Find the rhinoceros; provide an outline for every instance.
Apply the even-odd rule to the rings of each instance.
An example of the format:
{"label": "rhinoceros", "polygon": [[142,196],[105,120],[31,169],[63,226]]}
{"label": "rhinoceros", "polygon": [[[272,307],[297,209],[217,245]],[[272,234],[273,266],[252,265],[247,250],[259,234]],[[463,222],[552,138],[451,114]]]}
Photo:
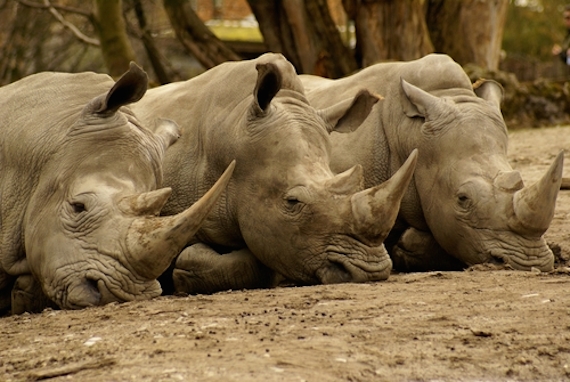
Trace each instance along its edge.
{"label": "rhinoceros", "polygon": [[459,269],[482,263],[493,263],[526,271],[534,267],[544,271],[552,270],[554,257],[543,236],[552,220],[563,168],[563,154],[559,153],[550,168],[537,183],[525,187],[519,172],[512,169],[507,160],[507,129],[500,110],[503,94],[502,86],[492,81],[481,81],[476,89],[462,68],[447,55],[432,54],[413,61],[375,64],[345,78],[331,80],[309,75],[301,76],[309,101],[316,107],[326,107],[355,94],[363,86],[385,96],[385,101],[377,105],[360,128],[352,134],[332,134],[331,169],[341,171],[357,164],[363,165],[365,182],[368,186],[388,179],[414,148],[419,150],[416,170],[408,192],[403,199],[398,220],[386,243],[396,270],[408,271]]}
{"label": "rhinoceros", "polygon": [[223,63],[190,80],[164,85],[150,90],[133,108],[143,121],[158,115],[174,120],[182,127],[182,138],[165,156],[165,184],[173,188],[172,196],[164,207],[163,213],[176,213],[194,202],[232,160],[237,159],[235,171],[225,193],[196,235],[196,241],[181,253],[173,267],[174,291],[192,293],[210,293],[218,290],[267,287],[283,279],[299,284],[362,282],[387,279],[391,271],[391,261],[382,242],[394,223],[401,199],[411,179],[417,154],[413,154],[389,182],[362,190],[362,168],[358,165],[336,176],[329,168],[330,152],[329,132],[355,130],[379,98],[363,90],[323,110],[314,109],[305,98],[302,86],[292,64],[279,54],[267,53],[256,59]]}
{"label": "rhinoceros", "polygon": [[161,188],[164,151],[179,138],[179,128],[173,121],[162,120],[156,123],[155,132],[141,125],[127,105],[140,99],[147,90],[147,74],[133,63],[128,71],[115,83],[108,75],[91,73],[72,74],[48,72],[32,75],[0,89],[0,293],[4,312],[10,308],[10,291],[13,314],[39,306],[36,300],[44,295],[60,308],[73,309],[119,301],[146,299],[160,295],[161,289],[156,277],[164,272],[193,235],[226,186],[234,165],[230,167],[222,179],[196,204],[175,216],[163,217],[157,216],[172,191],[168,188]]}

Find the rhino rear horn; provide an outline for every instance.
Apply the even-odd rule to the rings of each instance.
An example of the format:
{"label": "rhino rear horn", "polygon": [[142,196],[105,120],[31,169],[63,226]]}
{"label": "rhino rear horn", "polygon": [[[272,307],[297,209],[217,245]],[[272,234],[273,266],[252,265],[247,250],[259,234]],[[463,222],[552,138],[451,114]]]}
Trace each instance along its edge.
{"label": "rhino rear horn", "polygon": [[149,215],[158,216],[164,205],[171,194],[172,190],[171,188],[163,188],[156,190],[131,196],[127,196],[121,199],[118,203],[118,207],[125,213],[137,216],[142,216]]}
{"label": "rhino rear horn", "polygon": [[336,194],[343,195],[348,195],[354,192],[354,190],[362,190],[364,182],[363,171],[362,165],[358,164],[343,172],[338,174],[331,179],[327,181],[326,187],[332,192]]}
{"label": "rhino rear horn", "polygon": [[413,176],[417,160],[418,152],[415,148],[405,162],[395,174],[388,180],[380,185],[365,190],[354,194],[351,198],[353,216],[355,220],[358,232],[363,232],[370,242],[376,245],[380,245],[387,236],[395,223],[400,207],[401,202],[408,188],[408,186]]}
{"label": "rhino rear horn", "polygon": [[221,196],[230,180],[235,167],[235,159],[227,168],[218,180],[206,194],[190,207],[177,215],[156,217],[146,217],[135,219],[129,229],[127,236],[127,261],[135,272],[142,277],[152,280],[161,275],[170,265],[173,260],[191,240]]}
{"label": "rhino rear horn", "polygon": [[556,200],[562,179],[563,163],[563,152],[560,152],[548,170],[539,181],[516,192],[513,198],[513,205],[515,216],[515,220],[513,230],[522,234],[535,235],[542,235],[548,229],[554,215]]}
{"label": "rhino rear horn", "polygon": [[162,118],[158,118],[156,121],[156,127],[154,133],[160,140],[162,142],[164,151],[179,139],[181,135],[180,129],[177,123],[171,120]]}

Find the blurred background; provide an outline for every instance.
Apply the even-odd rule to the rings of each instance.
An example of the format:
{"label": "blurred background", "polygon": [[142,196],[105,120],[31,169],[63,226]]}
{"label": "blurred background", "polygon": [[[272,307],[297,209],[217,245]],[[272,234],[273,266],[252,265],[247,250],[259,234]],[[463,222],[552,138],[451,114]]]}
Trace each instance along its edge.
{"label": "blurred background", "polygon": [[107,73],[116,78],[128,69],[128,62],[135,61],[149,73],[152,86],[190,78],[224,61],[253,58],[267,51],[281,52],[294,64],[298,72],[338,78],[378,62],[415,59],[432,52],[448,54],[462,65],[473,81],[479,78],[496,79],[506,90],[503,111],[509,128],[532,127],[570,123],[570,66],[552,53],[553,44],[562,44],[568,33],[564,17],[565,0],[274,0],[0,0],[0,85],[5,85],[33,73],[43,71],[61,71],[70,72],[91,71]]}

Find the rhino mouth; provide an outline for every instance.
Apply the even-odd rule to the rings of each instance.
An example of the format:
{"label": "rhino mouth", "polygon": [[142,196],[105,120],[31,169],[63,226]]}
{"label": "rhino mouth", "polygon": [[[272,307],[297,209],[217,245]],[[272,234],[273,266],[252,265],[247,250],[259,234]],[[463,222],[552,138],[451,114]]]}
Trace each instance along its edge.
{"label": "rhino mouth", "polygon": [[534,268],[547,272],[552,270],[554,266],[554,254],[543,239],[539,240],[525,240],[525,242],[518,245],[509,245],[505,243],[500,243],[500,247],[491,249],[487,251],[485,256],[488,262],[518,270],[528,271]]}
{"label": "rhino mouth", "polygon": [[[90,269],[83,272],[77,272],[77,264],[59,268],[55,278],[51,284],[56,286],[48,289],[48,295],[61,309],[80,309],[91,306],[103,305],[115,301],[122,302],[149,299],[158,296],[163,292],[157,280],[144,280],[140,279],[123,267],[115,264],[112,269],[93,269],[93,262]],[[57,275],[63,275],[59,279]],[[98,265],[103,264],[99,261]]]}
{"label": "rhino mouth", "polygon": [[510,267],[516,270],[528,271],[534,268],[547,272],[552,270],[554,266],[554,255],[550,249],[546,249],[544,253],[540,255],[529,255],[512,252],[504,253],[491,252],[490,257],[492,263]]}
{"label": "rhino mouth", "polygon": [[374,255],[363,258],[353,254],[342,253],[334,250],[327,251],[326,262],[316,270],[316,278],[323,284],[330,284],[351,282],[356,283],[360,283],[385,280],[389,277],[392,267],[392,262],[384,246],[381,246],[369,249],[367,252],[373,251]]}

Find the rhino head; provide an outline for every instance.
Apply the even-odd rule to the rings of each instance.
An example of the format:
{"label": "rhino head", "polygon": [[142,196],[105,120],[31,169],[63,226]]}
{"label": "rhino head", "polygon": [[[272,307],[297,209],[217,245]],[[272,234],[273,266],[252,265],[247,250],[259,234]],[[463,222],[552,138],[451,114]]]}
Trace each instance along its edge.
{"label": "rhino head", "polygon": [[170,188],[157,189],[162,181],[162,162],[165,151],[179,136],[178,125],[163,119],[155,133],[141,126],[129,109],[122,107],[140,99],[147,90],[147,75],[132,63],[130,70],[122,76],[108,92],[91,100],[71,124],[61,146],[46,163],[33,193],[24,219],[26,260],[33,275],[41,284],[44,293],[61,308],[73,309],[119,301],[146,299],[160,295],[161,289],[156,279],[165,270],[194,234],[226,186],[235,164],[233,163],[209,192],[190,208],[174,216],[158,217],[159,213],[171,192]]}
{"label": "rhino head", "polygon": [[393,266],[383,244],[396,219],[400,203],[413,174],[417,153],[413,153],[400,170],[389,181],[363,191],[363,172],[360,164],[336,176],[329,167],[331,148],[329,134],[333,131],[348,132],[356,129],[367,116],[378,98],[366,91],[323,110],[315,110],[306,100],[302,86],[291,64],[285,60],[272,60],[257,65],[258,79],[248,105],[236,156],[238,163],[234,179],[229,189],[233,190],[240,232],[249,248],[261,262],[292,281],[309,284],[319,283],[360,282],[387,279]]}
{"label": "rhino head", "polygon": [[421,127],[424,144],[419,154],[415,183],[427,225],[437,241],[445,251],[468,265],[490,262],[506,263],[516,269],[529,270],[532,266],[546,272],[553,268],[554,257],[543,237],[553,217],[556,200],[562,177],[563,153],[558,155],[542,179],[531,185],[525,186],[519,172],[512,169],[507,160],[507,130],[501,115],[500,106],[503,94],[502,87],[494,81],[483,82],[475,91],[478,97],[466,94],[452,97],[438,97],[402,80],[401,85],[408,101],[404,108],[407,117],[420,117],[426,119]]}

